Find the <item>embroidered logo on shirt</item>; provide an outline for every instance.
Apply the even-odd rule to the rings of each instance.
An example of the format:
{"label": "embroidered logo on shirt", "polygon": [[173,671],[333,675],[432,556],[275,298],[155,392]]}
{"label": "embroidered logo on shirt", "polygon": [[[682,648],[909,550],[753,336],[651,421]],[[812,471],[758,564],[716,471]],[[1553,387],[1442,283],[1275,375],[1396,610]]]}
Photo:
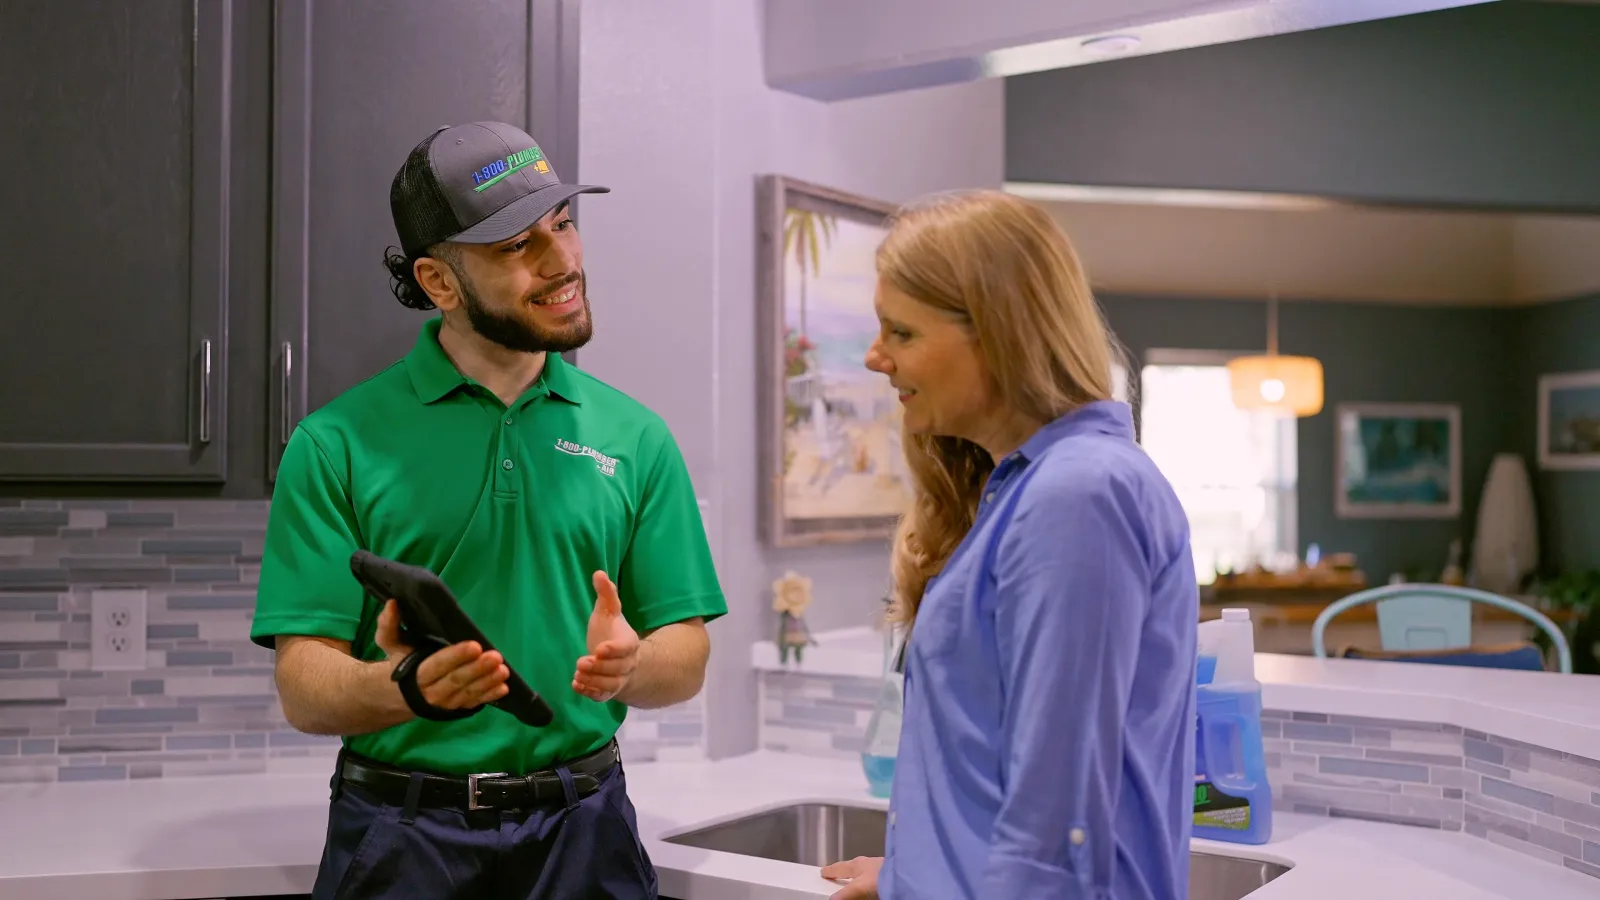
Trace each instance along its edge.
{"label": "embroidered logo on shirt", "polygon": [[595,460],[598,469],[603,475],[614,476],[617,460],[593,448],[573,442],[557,438],[555,448],[565,453],[576,456],[586,456]]}

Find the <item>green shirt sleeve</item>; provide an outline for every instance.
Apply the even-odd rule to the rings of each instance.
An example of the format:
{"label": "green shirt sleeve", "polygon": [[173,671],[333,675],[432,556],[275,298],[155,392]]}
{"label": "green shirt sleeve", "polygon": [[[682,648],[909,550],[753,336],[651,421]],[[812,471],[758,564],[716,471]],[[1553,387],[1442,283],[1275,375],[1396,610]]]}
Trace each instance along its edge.
{"label": "green shirt sleeve", "polygon": [[654,458],[646,476],[632,537],[621,564],[617,585],[625,618],[640,633],[697,616],[709,621],[728,612],[716,574],[697,501],[687,468],[676,442],[663,424],[656,429]]}
{"label": "green shirt sleeve", "polygon": [[347,490],[331,461],[305,426],[295,429],[284,451],[273,492],[264,546],[251,639],[260,646],[273,647],[275,634],[307,635],[354,641],[360,625],[365,601],[364,590],[351,574],[348,559],[360,544],[359,531]]}

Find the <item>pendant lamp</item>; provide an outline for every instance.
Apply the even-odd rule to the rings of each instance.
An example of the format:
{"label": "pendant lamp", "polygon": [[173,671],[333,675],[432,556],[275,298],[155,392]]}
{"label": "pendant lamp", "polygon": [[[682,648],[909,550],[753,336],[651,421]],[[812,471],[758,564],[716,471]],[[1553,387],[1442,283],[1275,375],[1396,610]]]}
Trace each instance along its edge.
{"label": "pendant lamp", "polygon": [[1273,412],[1301,417],[1316,415],[1323,406],[1323,368],[1317,359],[1303,356],[1286,356],[1277,354],[1277,299],[1274,294],[1268,301],[1268,349],[1265,355],[1236,357],[1228,362],[1232,400],[1236,407],[1247,410]]}

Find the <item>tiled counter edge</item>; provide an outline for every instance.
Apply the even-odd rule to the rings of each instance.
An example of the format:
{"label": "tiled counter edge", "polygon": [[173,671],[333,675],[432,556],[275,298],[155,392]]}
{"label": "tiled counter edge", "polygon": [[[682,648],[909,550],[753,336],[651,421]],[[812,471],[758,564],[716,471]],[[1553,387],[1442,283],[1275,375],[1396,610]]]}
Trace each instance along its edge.
{"label": "tiled counter edge", "polygon": [[[309,758],[332,760],[338,741],[294,731],[283,718],[272,680],[272,652],[250,642],[249,635],[269,504],[264,501],[190,500],[130,501],[38,501],[0,498],[0,782],[73,781],[261,772]],[[91,670],[89,643],[91,595],[101,589],[144,589],[148,616],[145,668],[132,671]],[[688,703],[660,710],[631,710],[620,737],[629,760],[704,759],[704,695]]]}
{"label": "tiled counter edge", "polygon": [[[1600,761],[1450,724],[1271,709],[1264,711],[1263,731],[1275,804],[1278,809],[1318,815],[1362,819],[1466,833],[1600,880]],[[859,752],[878,687],[877,678],[766,670],[760,672],[760,746],[764,749],[822,756],[853,757]]]}

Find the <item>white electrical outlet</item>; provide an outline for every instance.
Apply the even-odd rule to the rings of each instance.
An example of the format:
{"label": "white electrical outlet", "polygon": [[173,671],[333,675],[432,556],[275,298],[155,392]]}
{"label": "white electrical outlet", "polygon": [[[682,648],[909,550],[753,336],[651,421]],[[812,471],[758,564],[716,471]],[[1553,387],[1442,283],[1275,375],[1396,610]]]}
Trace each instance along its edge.
{"label": "white electrical outlet", "polygon": [[114,670],[143,669],[146,664],[147,593],[143,590],[96,590],[91,593],[91,670]]}

